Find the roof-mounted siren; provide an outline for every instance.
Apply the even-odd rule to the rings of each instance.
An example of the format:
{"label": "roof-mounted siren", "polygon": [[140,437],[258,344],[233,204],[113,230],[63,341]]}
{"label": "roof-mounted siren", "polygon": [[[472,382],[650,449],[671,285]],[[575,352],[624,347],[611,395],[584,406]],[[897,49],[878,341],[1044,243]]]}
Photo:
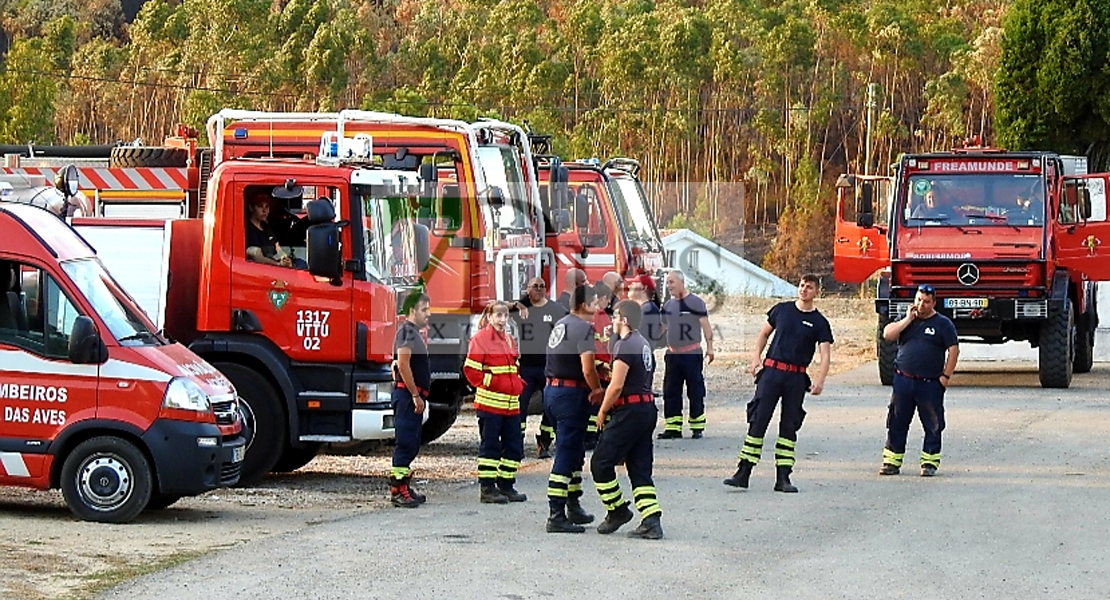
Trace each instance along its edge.
{"label": "roof-mounted siren", "polygon": [[322,133],[318,160],[329,162],[367,162],[373,160],[373,138],[367,133],[358,133],[352,138],[342,136],[336,131]]}

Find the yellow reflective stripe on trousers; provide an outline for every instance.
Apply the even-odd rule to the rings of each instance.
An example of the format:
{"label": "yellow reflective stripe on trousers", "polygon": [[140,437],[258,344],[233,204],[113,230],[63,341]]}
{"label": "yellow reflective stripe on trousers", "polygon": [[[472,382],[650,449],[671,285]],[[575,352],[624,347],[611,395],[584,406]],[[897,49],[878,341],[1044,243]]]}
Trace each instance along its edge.
{"label": "yellow reflective stripe on trousers", "polygon": [[896,453],[889,449],[884,448],[883,453],[883,463],[898,467],[902,465],[904,458],[904,453]]}

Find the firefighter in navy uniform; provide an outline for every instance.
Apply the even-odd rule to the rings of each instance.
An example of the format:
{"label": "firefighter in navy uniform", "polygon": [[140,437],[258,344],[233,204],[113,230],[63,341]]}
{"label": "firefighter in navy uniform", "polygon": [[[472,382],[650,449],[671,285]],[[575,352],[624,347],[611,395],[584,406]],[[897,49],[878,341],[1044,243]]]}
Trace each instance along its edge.
{"label": "firefighter in navy uniform", "polygon": [[582,492],[581,470],[584,463],[587,420],[592,413],[591,404],[599,404],[602,399],[602,391],[594,363],[595,357],[594,331],[590,322],[594,312],[595,290],[589,286],[575,288],[572,313],[563,318],[555,325],[548,342],[546,370],[547,384],[544,391],[544,406],[555,422],[557,444],[548,485],[548,496],[550,512],[546,527],[548,533],[582,533],[585,529],[581,526],[593,521],[593,516],[583,510],[580,503]]}
{"label": "firefighter in navy uniform", "polygon": [[[814,300],[819,290],[819,280],[814,274],[805,274],[799,283],[797,300],[778,303],[768,313],[768,319],[757,338],[754,356],[749,371],[756,377],[757,385],[753,399],[749,402],[747,412],[749,428],[740,452],[737,472],[723,483],[729,486],[747,488],[752,470],[760,460],[765,434],[780,398],[782,402],[778,437],[775,447],[776,473],[775,491],[795,493],[799,490],[789,480],[795,461],[797,435],[805,416],[803,402],[806,391],[818,396],[822,392],[830,361],[833,338],[829,322],[815,307]],[[812,382],[806,370],[818,348],[820,353],[820,367]],[[760,361],[763,350],[773,331],[774,335],[765,359]]]}
{"label": "firefighter in navy uniform", "polygon": [[916,410],[925,432],[920,459],[920,476],[934,477],[941,459],[942,432],[945,426],[943,399],[950,380],[955,370],[959,354],[957,330],[951,320],[935,311],[936,293],[933,286],[926,284],[918,287],[914,303],[903,319],[889,324],[884,328],[883,337],[888,341],[898,341],[898,350],[895,360],[895,375],[887,419],[888,432],[879,475],[898,475],[903,461],[909,428]]}
{"label": "firefighter in navy uniform", "polygon": [[411,487],[412,470],[411,465],[419,451],[423,417],[431,384],[431,369],[427,346],[423,333],[428,321],[430,301],[428,295],[414,293],[407,296],[403,304],[406,318],[398,328],[394,342],[395,365],[393,370],[395,386],[391,398],[392,407],[394,411],[395,439],[390,484],[392,505],[408,508],[418,507],[426,498]]}
{"label": "firefighter in navy uniform", "polygon": [[[684,274],[676,269],[667,274],[666,285],[671,297],[661,309],[668,349],[664,356],[664,406],[665,428],[658,436],[659,440],[682,438],[683,386],[689,399],[688,423],[693,440],[702,438],[706,424],[704,401],[705,396],[704,367],[714,362],[713,334],[705,302],[686,288]],[[704,337],[706,349],[703,359],[701,343]]]}
{"label": "firefighter in navy uniform", "polygon": [[663,535],[660,519],[662,514],[652,477],[653,455],[653,435],[658,415],[652,390],[655,361],[651,345],[638,331],[642,317],[642,309],[636,300],[623,300],[616,305],[613,316],[613,335],[618,337],[613,351],[612,378],[598,413],[598,420],[602,433],[591,459],[591,472],[596,488],[608,513],[597,529],[600,534],[612,533],[633,518],[628,501],[624,500],[615,469],[616,464],[625,463],[632,488],[633,500],[642,517],[641,523],[629,536],[650,539],[661,539]]}
{"label": "firefighter in navy uniform", "polygon": [[[623,280],[616,272],[607,272],[594,288],[597,295],[596,308],[592,321],[595,337],[595,364],[602,388],[607,387],[611,376],[611,350],[610,334],[612,323],[611,315],[623,289]],[[587,450],[591,451],[595,449],[599,431],[596,412],[599,406],[594,405],[588,422],[585,445]]]}

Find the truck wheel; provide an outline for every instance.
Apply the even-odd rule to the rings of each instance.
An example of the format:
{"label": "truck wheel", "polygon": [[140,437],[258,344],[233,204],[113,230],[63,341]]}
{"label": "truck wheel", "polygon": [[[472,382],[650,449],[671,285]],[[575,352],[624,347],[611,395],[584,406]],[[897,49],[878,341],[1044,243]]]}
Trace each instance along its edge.
{"label": "truck wheel", "polygon": [[429,416],[428,421],[423,425],[421,433],[421,444],[427,444],[437,439],[447,432],[456,421],[461,409],[461,401],[456,401],[454,405],[449,409],[445,410],[433,410]]}
{"label": "truck wheel", "polygon": [[877,328],[876,337],[876,350],[878,362],[878,368],[881,385],[888,386],[892,385],[894,377],[894,363],[897,352],[897,343],[886,341],[883,337],[883,331],[886,325],[890,323],[889,319],[880,316]]}
{"label": "truck wheel", "polygon": [[1075,333],[1073,304],[1068,300],[1062,309],[1049,311],[1048,319],[1042,323],[1039,336],[1039,378],[1043,388],[1069,388],[1072,378],[1075,354]]}
{"label": "truck wheel", "polygon": [[150,498],[149,502],[147,503],[146,510],[161,510],[167,508],[182,498],[178,495],[170,495],[158,493],[153,493]]}
{"label": "truck wheel", "polygon": [[1094,332],[1087,328],[1086,323],[1081,323],[1076,326],[1075,340],[1075,355],[1073,373],[1087,373],[1091,371],[1093,367],[1094,341]]}
{"label": "truck wheel", "polygon": [[163,167],[187,167],[188,153],[184,148],[150,147],[121,146],[112,148],[109,163],[109,167],[116,168]]}
{"label": "truck wheel", "polygon": [[294,471],[306,465],[313,460],[318,453],[320,444],[309,444],[304,447],[298,448],[287,446],[271,470],[271,472],[280,473],[285,473]]}
{"label": "truck wheel", "polygon": [[107,523],[125,523],[134,519],[147,505],[153,490],[153,476],[150,464],[143,452],[130,442],[116,437],[102,436],[89,439],[78,445],[65,459],[62,469],[60,486],[67,505],[73,513],[83,520]]}
{"label": "truck wheel", "polygon": [[257,483],[272,470],[287,446],[287,428],[285,415],[279,395],[268,380],[249,368],[235,363],[214,363],[213,366],[223,373],[232,383],[238,392],[244,414],[253,433],[246,448],[241,475],[236,487],[248,487]]}

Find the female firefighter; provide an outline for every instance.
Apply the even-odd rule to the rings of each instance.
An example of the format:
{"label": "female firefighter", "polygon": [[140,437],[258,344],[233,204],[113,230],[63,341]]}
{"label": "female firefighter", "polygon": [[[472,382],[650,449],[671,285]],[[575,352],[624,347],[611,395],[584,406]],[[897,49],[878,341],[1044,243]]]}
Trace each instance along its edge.
{"label": "female firefighter", "polygon": [[523,455],[523,439],[520,427],[520,412],[519,397],[525,384],[518,374],[519,353],[513,340],[506,331],[509,314],[507,303],[495,301],[486,306],[480,321],[478,333],[472,337],[464,367],[465,376],[476,389],[474,405],[478,416],[480,444],[477,462],[481,502],[500,504],[526,501],[526,495],[515,490],[515,475]]}

